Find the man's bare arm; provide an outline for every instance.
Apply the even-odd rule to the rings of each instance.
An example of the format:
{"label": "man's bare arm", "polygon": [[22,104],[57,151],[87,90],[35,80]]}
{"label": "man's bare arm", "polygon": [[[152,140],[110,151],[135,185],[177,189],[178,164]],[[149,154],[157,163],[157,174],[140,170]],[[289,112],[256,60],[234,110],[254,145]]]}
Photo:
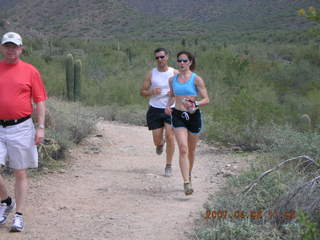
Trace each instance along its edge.
{"label": "man's bare arm", "polygon": [[36,103],[36,110],[37,126],[36,130],[35,141],[36,145],[42,142],[43,142],[44,138],[44,132],[45,120],[45,116],[46,106],[45,101],[41,101],[41,102]]}
{"label": "man's bare arm", "polygon": [[140,95],[147,98],[148,97],[152,96],[152,90],[150,89],[151,85],[151,72],[149,72],[145,78],[142,86],[140,90]]}

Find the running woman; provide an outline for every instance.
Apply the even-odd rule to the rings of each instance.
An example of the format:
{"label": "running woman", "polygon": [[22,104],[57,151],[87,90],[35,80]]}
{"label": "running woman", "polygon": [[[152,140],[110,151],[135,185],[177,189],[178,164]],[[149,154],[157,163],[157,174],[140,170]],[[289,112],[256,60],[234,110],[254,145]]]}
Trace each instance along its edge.
{"label": "running woman", "polygon": [[[183,180],[184,192],[187,195],[193,194],[193,190],[191,182],[191,176],[195,158],[195,152],[202,125],[201,113],[199,107],[209,104],[209,99],[204,80],[194,72],[196,61],[194,56],[190,52],[182,51],[177,54],[177,59],[179,70],[179,74],[176,75],[169,79],[169,83],[172,93],[165,110],[166,114],[172,114],[172,124],[179,150],[179,164]],[[175,101],[175,106],[172,110],[171,105]]]}

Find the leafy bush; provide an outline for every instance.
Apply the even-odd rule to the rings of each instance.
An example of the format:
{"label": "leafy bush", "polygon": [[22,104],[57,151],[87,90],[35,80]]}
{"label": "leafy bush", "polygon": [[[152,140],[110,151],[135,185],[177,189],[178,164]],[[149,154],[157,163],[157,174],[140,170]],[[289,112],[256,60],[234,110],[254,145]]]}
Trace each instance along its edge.
{"label": "leafy bush", "polygon": [[[239,176],[229,178],[225,187],[210,197],[208,201],[204,206],[205,210],[213,213],[210,218],[206,218],[209,214],[196,223],[196,237],[203,240],[234,239],[240,240],[251,239],[280,239],[301,240],[300,236],[316,236],[320,229],[319,225],[314,223],[319,222],[318,210],[320,206],[319,201],[320,193],[318,183],[314,181],[309,183],[308,181],[319,174],[318,170],[297,171],[301,165],[298,161],[276,171],[271,172],[257,181],[259,175],[272,165],[268,157],[256,159],[252,164],[251,168]],[[308,217],[297,217],[300,208],[306,213]],[[251,184],[256,182],[256,186]]]}
{"label": "leafy bush", "polygon": [[320,226],[317,227],[318,224],[319,226],[319,220],[318,222],[314,222],[310,220],[307,214],[306,214],[302,211],[300,211],[298,215],[298,222],[299,222],[301,226],[301,230],[300,235],[303,240],[315,240],[320,238],[320,234],[318,230],[319,228],[320,230]]}
{"label": "leafy bush", "polygon": [[320,134],[316,132],[310,131],[302,132],[298,131],[287,125],[286,126],[272,125],[264,132],[264,142],[260,146],[262,150],[273,153],[276,158],[282,159],[300,155],[307,155],[313,158],[319,162],[320,156],[320,148],[319,150],[320,142]]}
{"label": "leafy bush", "polygon": [[48,124],[49,124],[47,132],[48,137],[51,137],[55,139],[60,143],[67,148],[74,143],[78,143],[85,137],[95,129],[95,124],[97,121],[97,117],[94,112],[92,108],[81,106],[80,103],[68,103],[52,98],[51,97],[47,103],[48,115],[50,119]]}
{"label": "leafy bush", "polygon": [[269,224],[262,225],[258,225],[254,224],[247,220],[235,222],[219,220],[210,226],[204,229],[197,229],[196,235],[196,239],[207,240],[229,240],[233,239],[242,240],[279,240],[283,239],[280,232],[276,229],[275,229]]}

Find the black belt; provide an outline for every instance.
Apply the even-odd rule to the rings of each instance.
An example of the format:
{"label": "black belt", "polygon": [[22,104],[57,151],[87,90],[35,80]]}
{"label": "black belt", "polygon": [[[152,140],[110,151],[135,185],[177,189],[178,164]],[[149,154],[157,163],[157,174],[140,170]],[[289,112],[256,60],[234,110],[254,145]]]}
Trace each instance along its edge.
{"label": "black belt", "polygon": [[0,120],[0,125],[4,127],[5,129],[5,127],[15,125],[23,122],[27,120],[32,116],[30,115],[19,119],[13,120]]}

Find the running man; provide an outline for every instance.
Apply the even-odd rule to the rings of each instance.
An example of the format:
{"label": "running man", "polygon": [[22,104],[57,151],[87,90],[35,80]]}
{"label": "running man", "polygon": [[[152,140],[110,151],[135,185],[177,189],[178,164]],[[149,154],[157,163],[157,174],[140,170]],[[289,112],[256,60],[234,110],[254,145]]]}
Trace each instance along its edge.
{"label": "running man", "polygon": [[153,140],[156,147],[156,152],[158,155],[162,154],[165,142],[166,144],[166,157],[165,176],[168,177],[172,175],[172,162],[174,151],[174,136],[171,124],[171,116],[164,113],[169,97],[170,93],[170,89],[168,79],[179,72],[175,69],[168,66],[168,60],[169,56],[167,50],[163,48],[157,48],[154,52],[155,59],[157,63],[157,67],[153,68],[147,75],[144,80],[143,84],[140,91],[141,96],[145,97],[149,97],[149,108],[146,115],[148,129],[152,130]]}

